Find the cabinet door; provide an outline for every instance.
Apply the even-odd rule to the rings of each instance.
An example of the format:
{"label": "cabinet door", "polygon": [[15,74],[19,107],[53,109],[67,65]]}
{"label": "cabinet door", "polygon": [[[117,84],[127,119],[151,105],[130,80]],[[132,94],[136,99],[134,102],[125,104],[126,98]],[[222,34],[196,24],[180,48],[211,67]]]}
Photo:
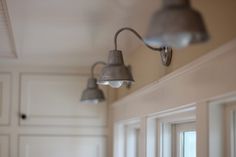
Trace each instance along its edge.
{"label": "cabinet door", "polygon": [[105,137],[93,136],[92,137],[86,136],[61,136],[63,137],[57,136],[21,136],[20,139],[19,147],[20,155],[19,157],[106,157],[106,151],[105,149],[106,141]]}
{"label": "cabinet door", "polygon": [[57,75],[25,74],[21,74],[21,96],[20,113],[26,115],[26,119],[21,119],[20,122],[21,125],[29,125],[52,126],[102,126],[106,125],[106,112],[107,110],[106,103],[92,104],[84,104],[80,102],[80,99],[82,92],[86,87],[88,76],[72,75]]}
{"label": "cabinet door", "polygon": [[9,157],[9,151],[10,153],[9,148],[9,139],[8,135],[0,135],[0,157]]}
{"label": "cabinet door", "polygon": [[11,83],[10,85],[11,81],[11,75],[8,73],[0,73],[0,125],[9,125],[9,117],[10,117],[9,113],[10,105],[10,95],[11,97],[10,91]]}

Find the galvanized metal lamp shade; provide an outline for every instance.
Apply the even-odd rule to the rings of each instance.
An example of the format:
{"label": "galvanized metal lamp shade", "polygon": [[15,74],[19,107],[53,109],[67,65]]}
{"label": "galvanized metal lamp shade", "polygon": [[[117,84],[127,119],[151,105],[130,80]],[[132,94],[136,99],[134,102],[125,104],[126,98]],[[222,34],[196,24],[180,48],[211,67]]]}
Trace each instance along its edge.
{"label": "galvanized metal lamp shade", "polygon": [[104,94],[102,90],[98,88],[97,81],[97,79],[95,78],[91,78],[88,80],[87,87],[83,92],[81,98],[81,102],[86,103],[96,104],[105,100]]}
{"label": "galvanized metal lamp shade", "polygon": [[109,85],[114,88],[118,88],[122,86],[122,85],[126,85],[129,84],[134,81],[134,80],[129,68],[126,66],[124,64],[122,52],[118,50],[113,50],[109,52],[108,63],[103,69],[101,73],[97,83],[103,85]]}
{"label": "galvanized metal lamp shade", "polygon": [[84,103],[91,104],[96,104],[105,100],[105,97],[103,91],[100,89],[99,88],[97,84],[97,80],[94,76],[94,68],[99,64],[106,65],[106,63],[102,62],[99,61],[99,62],[94,63],[91,68],[91,78],[89,78],[87,83],[87,87],[82,93],[80,101]]}
{"label": "galvanized metal lamp shade", "polygon": [[149,30],[145,39],[145,42],[152,46],[169,45],[173,47],[184,47],[190,44],[202,42],[206,41],[209,37],[205,26],[204,21],[200,13],[192,8],[191,8],[189,0],[163,0],[163,5],[162,9],[155,12],[151,20]]}

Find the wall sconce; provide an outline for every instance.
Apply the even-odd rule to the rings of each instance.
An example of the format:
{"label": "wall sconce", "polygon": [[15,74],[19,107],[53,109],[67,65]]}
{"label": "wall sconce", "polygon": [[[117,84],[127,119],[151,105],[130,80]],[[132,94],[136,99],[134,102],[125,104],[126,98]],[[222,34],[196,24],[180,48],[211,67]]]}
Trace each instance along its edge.
{"label": "wall sconce", "polygon": [[203,19],[200,13],[192,8],[191,8],[189,0],[163,0],[163,5],[162,9],[155,12],[151,19],[149,30],[145,39],[145,42],[152,46],[165,45],[170,45],[173,47],[184,47],[190,44],[202,42],[207,41],[209,38]]}
{"label": "wall sconce", "polygon": [[117,47],[117,38],[120,33],[125,30],[129,31],[133,33],[149,48],[155,51],[160,51],[161,58],[163,65],[167,66],[171,63],[172,53],[172,49],[169,47],[165,46],[158,48],[153,47],[144,42],[143,38],[133,29],[132,28],[124,27],[126,28],[122,28],[116,32],[114,39],[115,49],[110,51],[109,54],[108,61],[107,65],[103,68],[97,83],[103,85],[109,85],[114,88],[118,88],[122,86],[122,85],[126,85],[131,83],[134,82],[133,76],[127,66],[125,66],[123,58],[122,51],[118,50]]}
{"label": "wall sconce", "polygon": [[127,30],[133,33],[149,48],[155,51],[160,51],[161,59],[163,65],[168,66],[171,62],[172,54],[172,50],[170,47],[164,46],[157,48],[155,47],[162,45],[170,45],[174,47],[183,47],[193,43],[203,42],[208,40],[209,37],[207,32],[205,26],[203,19],[200,13],[195,10],[191,8],[189,0],[163,0],[163,8],[155,13],[152,18],[148,33],[144,40],[134,29],[125,27],[117,31],[114,38],[115,48],[109,52],[108,63],[103,69],[100,75],[97,83],[103,85],[110,85],[111,87],[118,88],[125,84],[129,84],[134,81],[131,72],[127,68],[124,63],[123,56],[121,51],[117,49],[117,38],[120,32]]}
{"label": "wall sconce", "polygon": [[96,104],[105,100],[104,94],[102,90],[100,89],[99,88],[97,84],[97,80],[94,76],[94,71],[95,67],[99,64],[106,65],[106,63],[104,62],[99,61],[99,62],[94,63],[91,68],[91,78],[89,78],[87,83],[87,87],[82,93],[81,99],[80,101],[84,103],[92,104]]}

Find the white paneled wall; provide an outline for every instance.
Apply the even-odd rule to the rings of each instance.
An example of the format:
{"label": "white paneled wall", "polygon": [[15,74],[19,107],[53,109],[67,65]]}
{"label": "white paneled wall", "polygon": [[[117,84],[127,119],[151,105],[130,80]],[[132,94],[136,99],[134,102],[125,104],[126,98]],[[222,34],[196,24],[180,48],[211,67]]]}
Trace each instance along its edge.
{"label": "white paneled wall", "polygon": [[[107,157],[107,103],[93,104],[84,104],[80,103],[80,97],[83,90],[85,89],[89,75],[86,73],[86,69],[59,68],[19,67],[1,67],[0,70],[0,157],[66,157],[70,156],[77,157]],[[104,92],[106,96],[106,88]],[[25,118],[21,117],[25,114]]]}
{"label": "white paneled wall", "polygon": [[20,125],[34,125],[75,126],[106,126],[106,103],[94,104],[84,104],[80,103],[80,97],[87,83],[88,76],[55,74],[56,75],[38,74],[21,74],[21,87],[20,92],[21,96],[20,109],[21,114],[24,114],[28,117],[24,120],[20,120]]}

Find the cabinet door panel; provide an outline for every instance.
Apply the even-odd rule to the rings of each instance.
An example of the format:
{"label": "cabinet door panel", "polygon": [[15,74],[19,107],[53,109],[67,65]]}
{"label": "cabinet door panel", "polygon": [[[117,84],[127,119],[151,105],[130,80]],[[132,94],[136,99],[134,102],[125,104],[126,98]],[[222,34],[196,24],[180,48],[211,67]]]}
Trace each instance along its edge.
{"label": "cabinet door panel", "polygon": [[80,103],[80,99],[82,92],[85,88],[87,83],[87,76],[71,75],[45,75],[21,74],[21,103],[20,107],[21,113],[25,113],[27,117],[25,120],[21,120],[21,125],[51,125],[74,126],[98,126],[105,125],[106,113],[106,103],[96,104],[84,104]]}
{"label": "cabinet door panel", "polygon": [[0,157],[9,157],[9,137],[6,135],[0,135]]}
{"label": "cabinet door panel", "polygon": [[10,91],[11,83],[10,85],[11,81],[11,75],[7,73],[0,73],[0,125],[9,125],[9,120],[10,114],[9,116],[10,106],[10,98],[11,94]]}
{"label": "cabinet door panel", "polygon": [[56,136],[48,136],[50,137],[42,136],[21,136],[19,145],[20,147],[20,156],[18,157],[106,157],[106,152],[105,148],[106,144],[106,140],[105,137],[100,137],[78,136],[62,136],[64,137]]}

